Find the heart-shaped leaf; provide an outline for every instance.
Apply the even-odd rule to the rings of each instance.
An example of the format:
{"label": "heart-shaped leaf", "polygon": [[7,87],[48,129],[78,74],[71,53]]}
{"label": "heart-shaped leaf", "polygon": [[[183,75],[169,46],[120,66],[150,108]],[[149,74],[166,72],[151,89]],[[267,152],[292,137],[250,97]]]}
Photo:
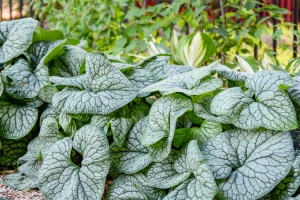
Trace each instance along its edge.
{"label": "heart-shaped leaf", "polygon": [[194,174],[195,178],[189,179],[184,182],[180,185],[173,191],[166,196],[164,200],[176,200],[195,199],[204,200],[209,199],[213,199],[217,191],[217,186],[214,179],[213,175],[207,163],[205,158],[199,149],[198,145],[196,140],[192,140],[184,150],[178,159],[175,161],[174,166],[177,172],[180,173],[188,172]]}
{"label": "heart-shaped leaf", "polygon": [[149,149],[140,143],[141,138],[147,124],[147,118],[143,118],[136,123],[130,132],[125,141],[123,147],[119,147],[115,142],[110,145],[111,170],[114,173],[121,173],[132,174],[138,172],[148,166],[152,161],[149,154]]}
{"label": "heart-shaped leaf", "polygon": [[208,77],[216,64],[212,64],[206,67],[202,67],[199,69],[195,69],[191,71],[176,75],[149,86],[139,91],[139,93],[148,93],[156,91],[160,91],[164,95],[165,95],[177,92],[183,93],[189,95],[199,95],[207,93],[215,90],[221,87],[223,83],[220,79]]}
{"label": "heart-shaped leaf", "polygon": [[16,20],[10,21],[4,21],[0,23],[0,45],[1,43],[0,50],[0,63],[3,63],[8,61],[20,55],[21,54],[30,46],[35,28],[36,28],[38,21],[35,20],[31,18],[25,18],[23,19]]}
{"label": "heart-shaped leaf", "polygon": [[146,146],[150,146],[150,155],[153,160],[158,162],[164,160],[169,154],[171,150],[172,143],[175,131],[177,119],[187,111],[192,109],[192,105],[190,100],[184,96],[179,94],[173,94],[167,95],[162,97],[155,101],[150,110],[148,124],[142,138],[142,144]]}
{"label": "heart-shaped leaf", "polygon": [[[56,142],[51,148],[48,153],[39,172],[39,187],[47,199],[51,200],[62,199],[60,200],[69,199],[93,199],[97,200],[101,198],[104,191],[105,183],[109,168],[108,142],[104,132],[100,130],[97,126],[91,125],[87,125],[77,131],[72,142],[72,138],[65,138]],[[81,167],[75,165],[70,159],[72,147],[84,157],[81,163]]]}
{"label": "heart-shaped leaf", "polygon": [[[250,90],[244,93],[239,87],[229,88],[215,96],[210,106],[212,114],[220,115],[224,115],[229,117],[235,126],[245,129],[252,129],[262,127],[274,130],[291,130],[298,127],[295,110],[289,97],[284,90],[294,85],[293,79],[286,73],[279,71],[263,71],[255,74],[246,80],[246,86]],[[255,100],[253,99],[253,95],[255,95]]]}
{"label": "heart-shaped leaf", "polygon": [[292,139],[289,133],[279,132],[261,129],[257,130],[248,130],[237,129],[228,131],[216,136],[211,139],[201,147],[201,150],[207,159],[216,179],[223,179],[219,185],[220,195],[225,199],[238,199],[240,200],[257,199],[263,196],[272,190],[289,172],[294,161],[294,152]]}
{"label": "heart-shaped leaf", "polygon": [[51,77],[50,81],[63,85],[73,85],[84,89],[83,91],[69,90],[67,89],[54,95],[53,100],[53,105],[58,111],[68,113],[106,114],[112,112],[128,103],[136,97],[137,93],[136,89],[120,71],[111,65],[105,55],[101,53],[91,53],[86,56],[86,74],[80,76],[68,78],[56,77]]}

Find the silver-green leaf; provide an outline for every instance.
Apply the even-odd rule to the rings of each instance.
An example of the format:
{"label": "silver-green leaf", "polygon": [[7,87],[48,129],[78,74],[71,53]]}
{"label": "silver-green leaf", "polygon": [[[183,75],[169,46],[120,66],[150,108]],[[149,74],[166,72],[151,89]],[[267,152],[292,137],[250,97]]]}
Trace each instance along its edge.
{"label": "silver-green leaf", "polygon": [[153,160],[158,162],[164,160],[169,154],[171,150],[172,143],[175,131],[177,119],[187,111],[192,109],[192,105],[190,100],[184,96],[179,94],[173,94],[167,95],[162,97],[155,101],[150,110],[148,124],[142,138],[142,144],[146,146],[150,146],[150,155]]}
{"label": "silver-green leaf", "polygon": [[133,200],[131,199],[138,200],[162,200],[165,195],[165,193],[163,190],[155,189],[145,185],[146,184],[145,175],[141,174],[142,173],[136,173],[138,174],[128,175],[121,175],[117,178],[113,180],[113,182],[109,187],[106,198],[109,200]]}
{"label": "silver-green leaf", "polygon": [[[72,138],[65,138],[56,142],[51,148],[48,153],[39,172],[39,188],[43,193],[47,199],[51,200],[62,199],[60,200],[69,199],[93,199],[97,200],[101,198],[104,191],[106,178],[108,173],[110,164],[109,161],[108,149],[109,147],[107,139],[103,131],[100,130],[97,126],[91,125],[86,125],[77,131],[72,142]],[[76,166],[70,159],[72,147],[84,157],[81,163],[81,167]]]}
{"label": "silver-green leaf", "polygon": [[136,97],[137,93],[137,90],[119,70],[111,65],[106,56],[101,53],[91,53],[86,56],[86,74],[80,76],[68,78],[53,77],[49,80],[57,84],[78,86],[85,90],[80,91],[70,90],[67,89],[56,94],[53,98],[53,105],[58,111],[68,113],[73,113],[106,114],[112,112],[125,105]]}
{"label": "silver-green leaf", "polygon": [[257,130],[248,130],[236,129],[228,131],[216,136],[211,139],[201,147],[201,151],[207,159],[216,180],[217,179],[223,179],[219,185],[220,194],[224,199],[237,200],[243,200],[258,199],[271,191],[289,172],[294,161],[294,151],[292,138],[288,132],[279,132],[261,129]]}
{"label": "silver-green leaf", "polygon": [[149,154],[149,149],[141,144],[140,140],[145,129],[147,122],[147,118],[143,118],[136,123],[130,132],[125,141],[123,147],[119,147],[115,142],[110,145],[111,170],[114,174],[117,173],[133,174],[143,169],[149,165],[152,161]]}
{"label": "silver-green leaf", "polygon": [[38,21],[31,18],[26,18],[22,19],[9,21],[4,21],[0,23],[0,45],[1,43],[0,50],[0,63],[3,63],[8,61],[20,55],[21,54],[30,46],[35,28],[36,28]]}
{"label": "silver-green leaf", "polygon": [[[290,130],[298,127],[295,110],[293,106],[292,102],[287,94],[284,90],[294,85],[294,81],[287,73],[279,71],[263,71],[255,74],[246,80],[246,87],[250,89],[244,93],[241,88],[236,87],[227,89],[214,97],[210,107],[212,113],[217,115],[228,116],[235,126],[245,129],[253,129],[261,127],[273,130]],[[255,100],[251,97],[255,94]]]}

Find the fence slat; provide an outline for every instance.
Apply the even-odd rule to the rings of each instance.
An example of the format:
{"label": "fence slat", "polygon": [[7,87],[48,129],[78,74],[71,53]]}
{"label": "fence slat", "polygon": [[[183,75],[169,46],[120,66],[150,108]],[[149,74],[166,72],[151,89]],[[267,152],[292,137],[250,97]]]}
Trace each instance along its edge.
{"label": "fence slat", "polygon": [[2,15],[2,0],[0,0],[0,16],[1,22],[3,18]]}
{"label": "fence slat", "polygon": [[22,14],[23,6],[23,0],[20,0],[19,6],[20,18],[23,18]]}
{"label": "fence slat", "polygon": [[[294,30],[297,31],[298,25],[298,16],[299,2],[298,0],[294,0],[294,9],[293,14],[294,18],[293,20],[294,26]],[[293,43],[293,56],[294,58],[297,57],[297,46],[299,46],[295,43],[297,42],[297,37],[295,33],[293,36],[294,45]]]}
{"label": "fence slat", "polygon": [[[274,25],[273,30],[273,32],[274,34],[277,29],[276,25],[277,23],[277,21],[274,17],[273,19],[273,27]],[[277,46],[277,42],[274,38],[273,40],[273,50],[276,54]],[[274,0],[273,4],[274,3],[277,7],[278,5],[278,0]]]}
{"label": "fence slat", "polygon": [[9,10],[10,16],[10,20],[12,20],[12,0],[9,0]]}

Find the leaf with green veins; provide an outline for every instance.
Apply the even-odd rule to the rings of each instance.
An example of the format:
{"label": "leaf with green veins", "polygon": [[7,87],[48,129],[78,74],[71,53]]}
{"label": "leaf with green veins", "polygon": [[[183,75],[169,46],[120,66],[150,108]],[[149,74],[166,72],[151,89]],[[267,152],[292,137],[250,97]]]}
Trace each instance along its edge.
{"label": "leaf with green veins", "polygon": [[93,118],[92,116],[90,124],[99,126],[103,131],[109,121],[115,116],[112,114],[105,114],[101,115],[101,114],[99,115],[93,115]]}
{"label": "leaf with green veins", "polygon": [[[11,96],[18,99],[28,98],[32,98],[37,96],[40,89],[44,86],[50,84],[49,79],[49,71],[46,63],[50,61],[52,58],[58,54],[65,42],[65,40],[58,40],[60,41],[50,42],[43,41],[34,43],[29,47],[27,51],[29,55],[33,62],[33,66],[27,61],[23,59],[18,60],[14,65],[4,70],[5,77],[9,78],[12,81],[4,81],[9,87],[6,88],[6,92]],[[31,71],[31,67],[35,67],[33,72]]]}
{"label": "leaf with green veins", "polygon": [[126,136],[129,131],[134,123],[135,122],[131,119],[125,118],[114,118],[110,120],[110,126],[113,136],[114,141],[117,146],[122,147],[124,144]]}
{"label": "leaf with green veins", "polygon": [[35,160],[39,158],[41,154],[41,150],[42,148],[40,144],[40,139],[38,136],[36,137],[32,140],[31,140],[27,146],[27,150],[26,154],[19,158],[19,161],[23,162],[24,161],[30,161]]}
{"label": "leaf with green veins", "polygon": [[214,69],[220,77],[228,79],[234,81],[242,81],[244,82],[252,75],[246,72],[239,72],[231,69],[224,65],[222,65],[218,64],[218,65],[214,67]]}
{"label": "leaf with green veins", "polygon": [[10,174],[6,176],[3,182],[3,184],[18,190],[22,190],[32,188],[37,188],[38,186],[38,173],[40,168],[42,164],[42,160],[40,159],[33,159],[35,160],[30,160],[18,167],[18,172],[14,174]]}
{"label": "leaf with green veins", "polygon": [[65,39],[66,40],[47,41],[39,41],[34,43],[28,48],[27,52],[29,55],[31,59],[37,67],[37,69],[39,65],[47,64],[50,60],[54,59],[54,58],[62,53],[63,53],[63,47],[65,44],[67,40]]}
{"label": "leaf with green veins", "polygon": [[146,183],[146,179],[144,175],[140,173],[136,173],[138,174],[128,175],[121,175],[117,178],[113,180],[112,184],[108,187],[106,198],[109,200],[127,200],[131,199],[140,200],[145,200],[145,196],[150,200],[162,200],[165,195],[165,191],[153,188],[150,187],[145,185]]}
{"label": "leaf with green veins", "polygon": [[59,92],[55,86],[51,85],[45,85],[45,86],[41,88],[38,92],[38,97],[44,101],[48,103],[52,103],[52,99],[55,94]]}
{"label": "leaf with green veins", "polygon": [[100,53],[91,53],[86,56],[86,74],[73,78],[62,78],[56,77],[51,79],[57,83],[62,84],[67,83],[68,86],[72,82],[81,83],[85,90],[81,91],[67,90],[57,93],[53,98],[53,106],[61,112],[79,114],[77,113],[98,114],[106,114],[114,111],[132,101],[137,96],[137,90],[120,71],[112,66],[104,54]]}
{"label": "leaf with green veins", "polygon": [[55,142],[64,138],[66,137],[59,131],[58,122],[53,118],[49,117],[44,120],[43,121],[40,131],[39,136],[39,144],[41,148],[42,155],[44,158],[47,154],[50,148],[52,147]]}
{"label": "leaf with green veins", "polygon": [[173,141],[173,145],[177,148],[178,148],[182,147],[188,143],[192,140],[197,140],[198,145],[200,146],[206,142],[206,141],[222,132],[222,124],[213,122],[206,120],[202,123],[200,128],[192,127],[194,128],[186,128],[178,129],[175,131],[175,135]]}
{"label": "leaf with green veins", "polygon": [[[249,76],[254,73],[259,71],[260,69],[258,61],[255,58],[251,57],[247,57],[236,55],[237,60],[239,65],[246,73],[238,72],[236,73],[240,73],[240,77],[245,76]],[[246,80],[238,79],[244,81]],[[234,70],[233,73],[235,72]]]}
{"label": "leaf with green veins", "polygon": [[5,138],[10,139],[16,139],[21,138],[28,134],[32,129],[35,125],[36,122],[38,118],[38,110],[34,108],[27,106],[19,106],[6,101],[0,101],[0,135]]}
{"label": "leaf with green veins", "polygon": [[[97,126],[91,125],[86,125],[77,131],[73,141],[69,138],[65,138],[56,142],[50,149],[39,172],[39,188],[47,199],[51,200],[62,199],[60,200],[69,199],[100,199],[104,191],[106,178],[109,170],[109,147],[107,139],[103,131],[100,130]],[[70,156],[72,147],[83,156],[80,168],[70,161]],[[56,177],[52,175],[56,173]]]}
{"label": "leaf with green veins", "polygon": [[218,188],[216,184],[212,173],[208,165],[204,156],[199,149],[198,145],[196,140],[194,140],[189,142],[188,146],[184,149],[179,158],[175,161],[174,166],[175,170],[179,173],[184,173],[186,172],[193,173],[195,177],[187,180],[180,185],[174,190],[170,193],[163,199],[168,200],[176,200],[195,199],[204,200],[209,199],[213,199],[217,192]]}
{"label": "leaf with green veins", "polygon": [[218,123],[225,124],[230,124],[232,123],[228,117],[229,116],[217,116],[212,114],[210,108],[210,106],[212,98],[204,98],[201,103],[194,103],[193,106],[195,115],[206,120],[207,120]]}
{"label": "leaf with green veins", "polygon": [[148,93],[156,91],[160,91],[164,95],[165,95],[177,92],[183,93],[190,96],[193,95],[199,95],[207,93],[215,90],[221,87],[223,83],[220,79],[214,78],[208,78],[213,69],[214,64],[209,65],[211,66],[202,67],[199,69],[195,69],[191,71],[176,75],[149,86],[139,91],[139,93]]}
{"label": "leaf with green veins", "polygon": [[182,62],[186,65],[197,67],[200,67],[202,63],[203,63],[209,59],[209,57],[213,55],[216,51],[216,47],[213,40],[209,36],[204,33],[197,32],[181,37],[178,43],[178,47],[176,51],[176,53]]}
{"label": "leaf with green veins", "polygon": [[[67,134],[72,137],[74,135],[77,130],[76,124],[74,120],[73,121],[72,117],[65,113],[60,113],[59,117],[58,120],[59,118],[59,123],[62,128],[66,134],[67,132]],[[58,128],[57,129],[58,131]]]}
{"label": "leaf with green veins", "polygon": [[66,45],[65,47],[64,45],[64,50],[66,53],[55,58],[55,62],[54,63],[50,68],[50,74],[53,75],[67,77],[71,77],[80,75],[80,69],[83,64],[84,66],[85,58],[87,54],[88,53],[81,48],[74,46]]}
{"label": "leaf with green veins", "polygon": [[293,164],[292,168],[286,177],[271,191],[271,195],[272,199],[285,199],[293,195],[297,190],[300,185],[300,155],[297,155]]}
{"label": "leaf with green veins", "polygon": [[4,63],[20,55],[21,54],[30,46],[35,28],[36,28],[38,21],[31,18],[25,18],[23,19],[16,20],[10,21],[4,21],[0,23],[0,45],[1,43],[0,50],[0,63]]}
{"label": "leaf with green veins", "polygon": [[263,196],[272,190],[289,172],[294,161],[294,151],[292,138],[288,132],[280,132],[260,129],[256,130],[250,130],[234,129],[236,130],[227,131],[210,139],[208,142],[201,146],[201,150],[207,159],[216,180],[217,179],[224,179],[224,181],[218,185],[219,187],[221,196],[226,199],[240,200],[249,199],[257,199]]}
{"label": "leaf with green veins", "polygon": [[7,167],[13,166],[17,166],[20,162],[18,162],[18,159],[25,154],[27,150],[27,146],[31,139],[32,138],[31,134],[26,135],[28,136],[15,140],[7,139],[0,137],[0,166]]}
{"label": "leaf with green veins", "polygon": [[[136,87],[140,90],[150,85],[155,83],[156,81],[152,73],[153,72],[148,71],[144,69],[134,69],[134,70],[126,72],[125,74],[130,82]],[[149,95],[149,93],[145,93],[143,94],[139,94],[139,97],[144,97]]]}
{"label": "leaf with green veins", "polygon": [[186,72],[194,69],[193,67],[187,66],[181,66],[168,64],[171,54],[160,54],[153,56],[141,61],[141,62],[137,64],[136,69],[144,69],[152,73],[154,78],[155,78],[155,82],[165,79],[174,75]]}
{"label": "leaf with green veins", "polygon": [[40,27],[38,27],[34,32],[32,40],[32,43],[39,41],[49,41],[64,40],[65,38],[65,36],[63,32],[59,30],[46,30]]}
{"label": "leaf with green veins", "polygon": [[150,146],[150,155],[153,160],[158,162],[164,160],[169,154],[171,150],[172,143],[175,131],[177,119],[181,116],[187,111],[192,109],[192,105],[190,100],[184,96],[179,94],[173,94],[167,95],[162,97],[155,101],[150,110],[148,124],[141,140],[142,144],[146,146]]}
{"label": "leaf with green veins", "polygon": [[191,173],[190,172],[186,172],[180,173],[175,170],[174,165],[175,160],[179,157],[177,153],[175,151],[171,151],[168,157],[162,161],[154,163],[149,169],[147,173],[146,184],[146,185],[157,188],[163,189],[167,189],[176,186],[184,181],[189,178]]}
{"label": "leaf with green veins", "polygon": [[140,141],[143,133],[146,127],[147,122],[147,118],[143,118],[137,122],[131,130],[125,141],[123,147],[119,147],[115,142],[110,145],[111,172],[115,174],[118,173],[132,174],[138,172],[148,166],[152,161],[150,157],[148,147],[143,146]]}
{"label": "leaf with green veins", "polygon": [[40,125],[42,124],[43,120],[47,118],[48,117],[57,118],[59,116],[59,112],[58,112],[53,108],[51,104],[48,104],[47,107],[42,113],[40,117]]}
{"label": "leaf with green veins", "polygon": [[228,116],[235,126],[245,129],[253,129],[261,127],[274,130],[290,130],[298,127],[295,110],[289,96],[280,88],[285,87],[291,87],[294,83],[293,79],[286,73],[279,71],[263,71],[255,74],[246,80],[246,86],[251,92],[255,93],[255,101],[245,93],[241,89],[237,87],[226,89],[215,96],[210,106],[212,114]]}

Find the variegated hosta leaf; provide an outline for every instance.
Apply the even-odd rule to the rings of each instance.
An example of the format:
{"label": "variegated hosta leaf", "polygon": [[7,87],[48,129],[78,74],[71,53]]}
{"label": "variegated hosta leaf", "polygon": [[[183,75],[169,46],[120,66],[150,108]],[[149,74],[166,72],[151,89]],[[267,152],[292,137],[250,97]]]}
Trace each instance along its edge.
{"label": "variegated hosta leaf", "polygon": [[[60,200],[69,199],[93,199],[97,200],[101,198],[104,191],[106,177],[108,173],[110,164],[108,159],[109,159],[108,151],[109,147],[107,139],[103,131],[100,130],[97,126],[91,125],[86,125],[77,131],[72,142],[72,138],[65,138],[56,142],[51,148],[48,153],[39,172],[39,188],[47,199],[51,200],[62,199]],[[72,147],[84,157],[81,163],[81,167],[76,166],[70,159]]]}
{"label": "variegated hosta leaf", "polygon": [[46,85],[40,89],[38,93],[38,97],[44,101],[48,103],[52,103],[52,99],[55,94],[59,92],[58,91],[56,87],[52,85]]}
{"label": "variegated hosta leaf", "polygon": [[194,174],[195,178],[189,179],[184,182],[180,185],[173,191],[166,196],[164,200],[177,200],[194,199],[205,200],[210,199],[212,200],[217,192],[217,186],[214,179],[213,175],[207,163],[205,158],[199,149],[197,142],[193,139],[184,150],[178,159],[175,161],[174,166],[177,172],[180,173],[189,172]]}
{"label": "variegated hosta leaf", "polygon": [[62,91],[54,95],[53,100],[53,105],[59,112],[71,113],[106,114],[112,112],[125,105],[136,97],[137,93],[136,89],[120,71],[112,66],[104,54],[100,53],[91,53],[86,56],[86,74],[80,76],[67,78],[56,77],[52,77],[50,81],[64,85],[73,85],[81,87],[84,91],[66,90]]}
{"label": "variegated hosta leaf", "polygon": [[150,41],[151,42],[147,42],[147,48],[149,57],[150,56],[154,56],[158,54],[163,54],[170,53],[170,49],[169,49],[165,46],[162,44],[157,43]]}
{"label": "variegated hosta leaf", "polygon": [[149,154],[149,149],[141,144],[140,140],[145,129],[147,124],[147,118],[143,118],[136,123],[130,132],[125,141],[123,147],[119,147],[115,142],[110,145],[111,172],[115,174],[120,173],[133,174],[143,169],[149,165],[152,161]]}
{"label": "variegated hosta leaf", "polygon": [[245,82],[251,75],[251,73],[246,71],[247,72],[241,72],[233,70],[224,65],[220,65],[220,64],[216,66],[215,65],[214,69],[218,74],[220,77],[235,81],[241,81]]}
{"label": "variegated hosta leaf", "polygon": [[193,104],[194,110],[195,115],[201,118],[214,122],[224,124],[232,124],[228,116],[217,116],[211,113],[210,106],[212,99],[213,98],[204,98],[201,103],[195,103]]}
{"label": "variegated hosta leaf", "polygon": [[7,167],[13,166],[17,166],[19,163],[18,164],[18,159],[26,153],[27,149],[27,145],[30,141],[32,137],[31,134],[26,135],[28,136],[15,140],[7,139],[0,137],[0,166]]}
{"label": "variegated hosta leaf", "polygon": [[216,52],[216,48],[214,43],[212,39],[207,35],[204,33],[197,32],[186,36],[181,37],[178,43],[178,46],[176,50],[176,53],[184,64],[190,66],[198,67],[207,60]]}
{"label": "variegated hosta leaf", "polygon": [[23,19],[16,20],[10,21],[4,21],[0,23],[0,45],[1,43],[0,50],[0,63],[3,63],[8,61],[20,55],[21,54],[30,46],[35,28],[36,28],[38,21],[35,20],[31,18],[25,18]]}
{"label": "variegated hosta leaf", "polygon": [[50,73],[51,75],[67,77],[71,77],[80,75],[80,69],[84,63],[87,52],[85,51],[81,48],[75,46],[71,46],[67,45],[68,46],[64,46],[64,50],[66,53],[62,55],[55,58],[55,62],[50,68]]}
{"label": "variegated hosta leaf", "polygon": [[153,56],[146,59],[137,64],[136,69],[144,69],[152,73],[152,74],[154,78],[155,82],[157,82],[163,79],[173,76],[177,74],[183,73],[194,69],[193,67],[187,66],[172,65],[167,63],[169,60],[171,55],[169,54],[159,54],[154,56]]}
{"label": "variegated hosta leaf", "polygon": [[293,195],[296,191],[300,185],[300,156],[298,155],[297,155],[293,164],[292,168],[287,176],[273,189],[271,193],[272,195],[272,199],[285,199]]}
{"label": "variegated hosta leaf", "polygon": [[66,134],[67,133],[69,136],[73,136],[76,132],[77,131],[77,127],[75,122],[72,118],[72,117],[65,113],[61,113],[59,116],[59,123],[62,128]]}
{"label": "variegated hosta leaf", "polygon": [[145,185],[146,183],[145,177],[143,174],[139,173],[138,174],[128,175],[121,175],[117,178],[113,180],[113,182],[109,187],[107,191],[106,199],[111,200],[129,200],[133,199],[138,200],[162,200],[165,195],[165,191],[153,188],[150,187]]}
{"label": "variegated hosta leaf", "polygon": [[183,146],[187,144],[192,140],[197,140],[199,146],[206,142],[209,139],[221,133],[222,131],[222,125],[219,123],[211,122],[206,120],[202,123],[200,128],[192,127],[194,128],[184,128],[178,129],[175,131],[175,135],[173,141],[174,146],[178,148]]}
{"label": "variegated hosta leaf", "polygon": [[279,132],[261,129],[257,130],[248,130],[236,129],[234,130],[228,131],[216,136],[211,139],[201,147],[201,150],[207,159],[216,180],[217,179],[225,179],[218,185],[219,187],[221,196],[226,199],[235,200],[257,199],[263,196],[272,190],[289,172],[292,166],[294,159],[293,141],[289,133]]}
{"label": "variegated hosta leaf", "polygon": [[290,95],[291,99],[299,106],[300,106],[300,76],[297,76],[293,78],[295,83],[293,87],[292,87],[287,90],[289,95]]}
{"label": "variegated hosta leaf", "polygon": [[[260,70],[259,68],[259,64],[255,58],[250,57],[246,57],[237,55],[236,56],[239,66],[247,73],[242,73],[241,76],[242,74],[247,75],[254,74],[254,73],[259,71]],[[243,81],[245,81],[244,79]]]}
{"label": "variegated hosta leaf", "polygon": [[[235,126],[245,129],[253,129],[261,127],[273,130],[291,130],[298,127],[295,110],[289,97],[284,90],[294,85],[293,79],[286,73],[279,71],[263,71],[255,74],[246,80],[246,86],[250,91],[244,92],[239,87],[230,88],[223,91],[214,97],[210,107],[212,113],[217,115],[228,116]],[[255,95],[255,101],[252,96],[252,95]]]}
{"label": "variegated hosta leaf", "polygon": [[300,74],[300,58],[298,57],[293,59],[287,64],[289,65],[287,65],[285,70],[289,72],[291,74],[299,76]]}
{"label": "variegated hosta leaf", "polygon": [[263,57],[261,61],[261,63],[262,67],[266,70],[271,70],[273,69],[272,66],[273,65],[279,66],[279,63],[275,56],[271,54],[272,53],[266,51],[265,53],[264,51]]}
{"label": "variegated hosta leaf", "polygon": [[152,187],[163,189],[167,189],[176,186],[181,183],[187,179],[188,179],[191,174],[191,172],[187,171],[181,173],[177,172],[174,166],[174,163],[179,156],[178,156],[177,152],[171,151],[168,157],[162,161],[154,163],[149,169],[147,173],[146,184]]}
{"label": "variegated hosta leaf", "polygon": [[215,90],[221,87],[223,83],[220,79],[214,78],[210,78],[209,76],[215,64],[214,63],[209,66],[203,67],[199,69],[195,69],[191,71],[176,75],[161,81],[155,84],[153,84],[139,91],[139,93],[148,93],[156,91],[160,91],[163,95],[172,94],[170,93],[180,92],[189,95],[199,95],[207,93]]}
{"label": "variegated hosta leaf", "polygon": [[192,105],[190,100],[184,96],[179,94],[173,94],[167,95],[162,97],[155,101],[150,110],[148,124],[142,138],[142,144],[146,146],[150,146],[150,155],[153,160],[158,162],[164,160],[169,154],[171,150],[172,143],[175,131],[177,119],[187,111],[192,109]]}
{"label": "variegated hosta leaf", "polygon": [[32,107],[28,106],[19,106],[6,101],[0,101],[0,135],[8,139],[16,139],[21,138],[28,134],[32,129],[34,127],[36,122],[38,118],[38,110]]}
{"label": "variegated hosta leaf", "polygon": [[134,123],[133,119],[123,118],[114,118],[110,120],[110,125],[114,140],[115,144],[121,147],[124,145],[125,139],[127,135],[127,134],[131,128]]}

